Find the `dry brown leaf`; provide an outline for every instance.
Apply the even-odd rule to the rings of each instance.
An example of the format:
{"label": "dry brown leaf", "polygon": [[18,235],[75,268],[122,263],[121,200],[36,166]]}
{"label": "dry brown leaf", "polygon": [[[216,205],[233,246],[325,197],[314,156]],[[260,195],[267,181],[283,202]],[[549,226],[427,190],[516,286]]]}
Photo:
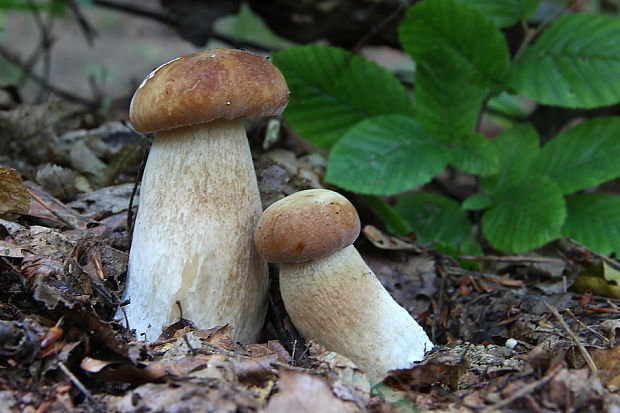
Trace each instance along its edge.
{"label": "dry brown leaf", "polygon": [[601,373],[601,376],[607,388],[614,392],[620,390],[620,345],[616,345],[614,348],[605,350],[600,350],[592,352],[592,356]]}
{"label": "dry brown leaf", "polygon": [[232,386],[227,383],[214,380],[198,380],[186,381],[177,383],[173,381],[162,384],[155,384],[151,383],[143,385],[127,393],[122,397],[111,399],[108,403],[108,411],[118,413],[153,412],[183,413],[190,412],[246,413],[258,411],[258,403],[250,391],[240,386]]}
{"label": "dry brown leaf", "polygon": [[96,223],[84,217],[65,205],[39,186],[33,182],[28,181],[23,184],[26,186],[31,197],[29,215],[55,222],[57,226],[72,229],[84,229],[90,224]]}
{"label": "dry brown leaf", "polygon": [[557,373],[549,384],[548,399],[549,407],[561,411],[567,411],[571,410],[575,407],[578,394],[582,392],[587,385],[587,381],[589,376],[589,371],[586,367],[585,369],[563,369]]}
{"label": "dry brown leaf", "polygon": [[11,213],[23,214],[27,214],[29,210],[29,206],[30,196],[19,173],[10,167],[0,166],[0,215]]}
{"label": "dry brown leaf", "polygon": [[363,232],[367,239],[372,242],[374,246],[380,249],[391,250],[411,251],[418,253],[422,253],[423,249],[416,244],[404,238],[396,236],[389,235],[381,231],[377,228],[371,225],[364,225]]}
{"label": "dry brown leaf", "polygon": [[281,369],[280,371],[279,392],[271,398],[265,409],[260,411],[264,413],[314,413],[318,412],[325,413],[340,413],[357,412],[361,411],[355,403],[344,401],[335,396],[326,382],[318,376],[296,371]]}

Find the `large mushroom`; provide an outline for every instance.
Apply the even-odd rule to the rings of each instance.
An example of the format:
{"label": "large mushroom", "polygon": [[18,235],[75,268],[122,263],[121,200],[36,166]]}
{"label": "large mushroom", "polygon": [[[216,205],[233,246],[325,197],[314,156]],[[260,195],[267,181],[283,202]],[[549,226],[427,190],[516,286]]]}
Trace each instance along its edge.
{"label": "large mushroom", "polygon": [[175,303],[179,301],[185,317],[202,328],[228,324],[233,327],[233,338],[243,342],[255,341],[264,320],[268,279],[266,263],[256,252],[252,241],[253,231],[261,212],[261,204],[249,146],[241,117],[278,116],[287,104],[289,91],[280,71],[264,57],[242,50],[214,49],[191,54],[168,62],[150,73],[135,92],[130,107],[130,122],[141,133],[156,132],[144,172],[130,253],[126,296],[131,302],[125,307],[129,325],[148,340],[156,339],[163,328],[179,318],[179,308]]}
{"label": "large mushroom", "polygon": [[285,307],[293,323],[306,338],[317,340],[328,349],[343,354],[376,378],[382,378],[389,370],[408,368],[415,362],[422,360],[433,345],[424,331],[406,310],[396,303],[363,260],[353,245],[360,231],[360,222],[355,208],[344,196],[324,188],[298,192],[272,204],[263,214],[256,229],[255,240],[259,253],[269,261],[280,264],[280,290]]}

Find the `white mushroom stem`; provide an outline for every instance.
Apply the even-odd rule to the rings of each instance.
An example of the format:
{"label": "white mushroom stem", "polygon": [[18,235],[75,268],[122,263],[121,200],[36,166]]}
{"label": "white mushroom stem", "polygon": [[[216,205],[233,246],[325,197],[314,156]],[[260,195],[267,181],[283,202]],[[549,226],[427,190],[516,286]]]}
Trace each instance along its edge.
{"label": "white mushroom stem", "polygon": [[294,324],[305,337],[319,341],[328,349],[344,355],[377,378],[382,378],[389,370],[408,368],[415,362],[423,359],[426,352],[432,349],[433,345],[424,331],[405,309],[398,305],[381,284],[352,245],[325,257],[302,263],[288,263],[280,265],[280,289],[286,309]]}
{"label": "white mushroom stem", "polygon": [[256,251],[252,239],[252,232],[261,213],[261,204],[246,134],[241,120],[219,120],[213,122],[158,132],[149,154],[142,181],[139,208],[135,224],[130,254],[126,298],[132,300],[126,309],[130,327],[135,329],[139,339],[144,332],[147,340],[156,339],[164,327],[179,319],[179,309],[175,302],[180,301],[184,318],[189,319],[202,328],[230,324],[233,328],[233,338],[246,343],[255,340],[264,320],[268,279],[266,264]]}

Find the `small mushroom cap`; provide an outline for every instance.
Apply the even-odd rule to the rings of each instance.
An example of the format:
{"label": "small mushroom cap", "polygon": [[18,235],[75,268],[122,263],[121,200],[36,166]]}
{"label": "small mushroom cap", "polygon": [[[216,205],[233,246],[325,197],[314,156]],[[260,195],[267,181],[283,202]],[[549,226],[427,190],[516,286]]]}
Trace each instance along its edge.
{"label": "small mushroom cap", "polygon": [[159,67],[149,74],[135,92],[130,105],[130,121],[136,130],[143,133],[153,132],[213,121],[217,119],[233,119],[241,117],[257,117],[278,115],[283,111],[288,101],[289,93],[285,79],[279,70],[266,58],[250,52],[234,49],[212,49],[191,54],[173,60]]}
{"label": "small mushroom cap", "polygon": [[343,196],[333,191],[322,189],[311,189],[295,193],[276,202],[267,208],[259,220],[255,234],[255,241],[258,252],[269,262],[280,263],[297,263],[312,260],[332,253],[352,244],[360,233],[360,222],[357,212],[352,204]]}

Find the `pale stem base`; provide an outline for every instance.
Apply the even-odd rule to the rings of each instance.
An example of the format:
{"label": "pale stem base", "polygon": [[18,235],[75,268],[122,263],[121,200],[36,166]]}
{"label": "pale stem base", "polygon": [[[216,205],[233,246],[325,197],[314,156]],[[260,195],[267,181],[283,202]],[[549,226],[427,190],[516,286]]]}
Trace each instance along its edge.
{"label": "pale stem base", "polygon": [[261,203],[245,130],[240,120],[222,120],[157,133],[146,166],[141,187],[139,210],[136,219],[129,260],[129,270],[125,297],[132,301],[126,308],[130,328],[136,329],[137,338],[156,339],[164,327],[179,319],[178,299],[182,307],[183,316],[203,328],[229,324],[233,327],[233,338],[246,343],[256,340],[265,316],[268,279],[266,263],[255,250],[252,237],[256,223],[261,213]]}
{"label": "pale stem base", "polygon": [[426,352],[432,349],[433,345],[422,328],[405,309],[398,305],[381,284],[352,245],[328,256],[304,263],[280,264],[280,288],[286,309],[294,324],[306,338],[315,339],[328,349],[346,356],[377,379],[382,378],[389,370],[407,368],[415,362],[423,359]]}

